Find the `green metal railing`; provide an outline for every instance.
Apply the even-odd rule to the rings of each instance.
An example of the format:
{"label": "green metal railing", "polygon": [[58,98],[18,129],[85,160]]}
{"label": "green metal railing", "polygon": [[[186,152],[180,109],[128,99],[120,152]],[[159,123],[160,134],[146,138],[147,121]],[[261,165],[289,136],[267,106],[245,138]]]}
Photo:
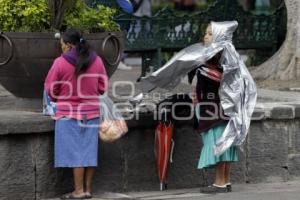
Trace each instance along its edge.
{"label": "green metal railing", "polygon": [[[151,18],[147,17],[137,17],[125,13],[119,12],[115,19],[120,24],[122,29],[127,31],[127,35],[125,43],[125,51],[130,52],[140,52],[143,58],[142,69],[142,77],[146,72],[150,64],[156,69],[162,65],[162,52],[173,52],[181,49],[200,40],[203,36],[204,31],[207,25],[211,21],[215,21],[238,20],[239,26],[234,37],[234,43],[237,49],[253,49],[267,51],[272,54],[278,49],[278,40],[280,19],[284,9],[284,3],[275,11],[268,15],[263,14],[257,15],[244,11],[242,7],[238,4],[236,0],[217,0],[205,10],[184,15],[180,15],[175,11],[169,8],[165,8],[156,13]],[[102,3],[106,6],[110,2],[111,7],[113,1],[109,1],[98,0],[97,3]]]}

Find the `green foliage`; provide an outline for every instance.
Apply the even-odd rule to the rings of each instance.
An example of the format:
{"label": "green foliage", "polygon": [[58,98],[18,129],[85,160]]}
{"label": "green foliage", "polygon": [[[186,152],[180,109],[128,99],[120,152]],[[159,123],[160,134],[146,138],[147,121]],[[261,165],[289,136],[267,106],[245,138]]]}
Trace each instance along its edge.
{"label": "green foliage", "polygon": [[63,23],[63,26],[77,28],[84,32],[114,31],[118,31],[119,27],[113,20],[116,10],[99,4],[95,9],[90,8],[85,4],[83,0],[72,0],[73,5],[65,4],[60,7],[54,7],[58,4],[56,0],[49,1],[45,0],[0,0],[0,30],[8,32],[38,32],[49,31],[62,28],[61,27],[60,19]]}
{"label": "green foliage", "polygon": [[46,29],[44,28],[49,28],[49,12],[48,7],[45,0],[0,0],[0,28],[2,31],[29,32],[42,31]]}
{"label": "green foliage", "polygon": [[119,26],[113,21],[113,18],[116,12],[116,10],[102,5],[97,5],[97,7],[95,8],[91,8],[86,5],[82,0],[77,0],[76,4],[74,9],[70,10],[67,14],[65,18],[65,24],[67,27],[71,27],[76,28],[84,32],[94,32],[111,31],[115,31],[119,30]]}

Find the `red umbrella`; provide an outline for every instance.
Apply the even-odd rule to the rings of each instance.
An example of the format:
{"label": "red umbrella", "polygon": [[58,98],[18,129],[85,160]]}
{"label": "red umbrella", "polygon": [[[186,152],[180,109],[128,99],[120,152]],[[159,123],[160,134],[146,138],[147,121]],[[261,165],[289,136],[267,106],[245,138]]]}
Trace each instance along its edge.
{"label": "red umbrella", "polygon": [[174,125],[171,123],[159,122],[158,126],[156,127],[155,136],[155,150],[154,148],[155,154],[158,174],[160,181],[160,190],[162,190],[166,188],[166,179],[169,160],[172,162],[172,153],[174,145],[174,141],[172,140],[173,134]]}
{"label": "red umbrella", "polygon": [[184,94],[175,94],[160,102],[158,109],[159,122],[156,128],[155,133],[154,149],[156,160],[156,164],[158,175],[160,182],[160,190],[166,189],[166,181],[169,159],[172,164],[172,157],[174,146],[173,133],[174,129],[173,118],[173,114],[177,115],[175,116],[185,115],[183,111],[189,110],[191,106],[179,106],[173,107],[174,103],[181,102],[192,103],[192,101],[189,96],[190,95]]}

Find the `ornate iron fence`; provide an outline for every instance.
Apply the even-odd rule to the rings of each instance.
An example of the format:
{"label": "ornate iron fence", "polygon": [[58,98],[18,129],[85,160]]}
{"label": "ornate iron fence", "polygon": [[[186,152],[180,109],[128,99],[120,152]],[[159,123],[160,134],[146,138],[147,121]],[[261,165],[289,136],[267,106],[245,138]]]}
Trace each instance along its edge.
{"label": "ornate iron fence", "polygon": [[[280,19],[284,8],[284,3],[275,11],[268,15],[263,14],[257,15],[244,11],[242,7],[238,4],[236,0],[217,0],[205,10],[183,15],[170,8],[164,8],[151,17],[137,17],[125,13],[119,12],[115,19],[120,24],[121,28],[127,31],[127,35],[125,45],[125,51],[130,52],[140,52],[143,58],[142,69],[142,76],[145,75],[148,65],[153,65],[155,70],[162,65],[162,52],[172,52],[177,51],[191,44],[198,42],[203,36],[205,28],[210,21],[215,21],[238,20],[239,26],[234,37],[234,43],[237,49],[263,49],[269,51],[271,55],[278,49],[278,40]],[[110,1],[97,0],[104,4]]]}

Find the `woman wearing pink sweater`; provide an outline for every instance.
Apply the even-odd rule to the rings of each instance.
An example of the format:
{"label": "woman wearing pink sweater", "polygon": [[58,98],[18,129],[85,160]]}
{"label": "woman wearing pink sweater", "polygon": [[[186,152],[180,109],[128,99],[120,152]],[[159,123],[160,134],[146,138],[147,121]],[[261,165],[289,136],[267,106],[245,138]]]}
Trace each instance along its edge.
{"label": "woman wearing pink sweater", "polygon": [[73,168],[74,182],[74,191],[61,197],[63,199],[80,199],[92,197],[92,180],[95,168],[97,165],[99,114],[99,95],[104,93],[108,87],[108,79],[106,73],[105,68],[101,59],[94,51],[91,51],[87,42],[82,36],[79,31],[73,29],[69,29],[62,35],[61,44],[63,53],[60,57],[56,58],[46,78],[45,87],[47,93],[56,104],[57,108],[55,116],[56,123],[55,126],[55,167],[62,167]]}

